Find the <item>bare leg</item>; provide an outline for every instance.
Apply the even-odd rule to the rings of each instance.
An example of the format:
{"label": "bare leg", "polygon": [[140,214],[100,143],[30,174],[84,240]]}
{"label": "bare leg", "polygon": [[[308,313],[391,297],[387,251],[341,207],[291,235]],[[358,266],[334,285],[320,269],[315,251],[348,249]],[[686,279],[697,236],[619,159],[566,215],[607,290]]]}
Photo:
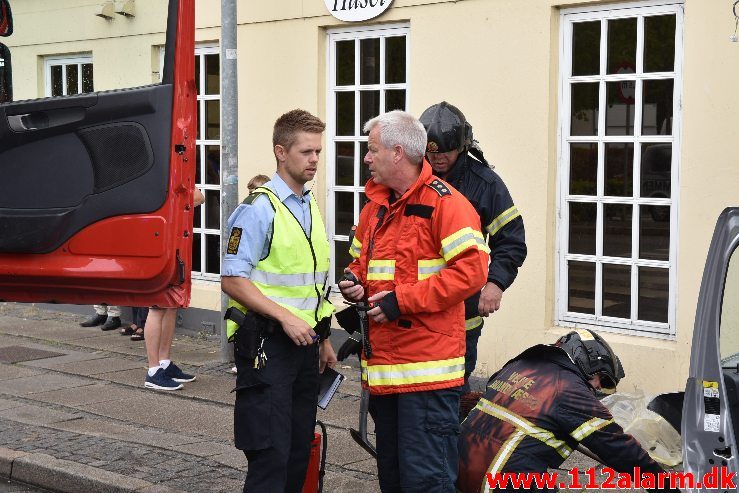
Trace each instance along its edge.
{"label": "bare leg", "polygon": [[148,366],[151,368],[159,366],[159,351],[160,343],[163,330],[163,321],[166,310],[156,308],[152,308],[149,312],[144,331],[146,336],[145,341],[146,353],[147,351]]}
{"label": "bare leg", "polygon": [[158,345],[158,355],[157,364],[162,360],[170,360],[171,347],[175,332],[177,312],[176,308],[163,309],[164,314],[161,323],[161,333]]}

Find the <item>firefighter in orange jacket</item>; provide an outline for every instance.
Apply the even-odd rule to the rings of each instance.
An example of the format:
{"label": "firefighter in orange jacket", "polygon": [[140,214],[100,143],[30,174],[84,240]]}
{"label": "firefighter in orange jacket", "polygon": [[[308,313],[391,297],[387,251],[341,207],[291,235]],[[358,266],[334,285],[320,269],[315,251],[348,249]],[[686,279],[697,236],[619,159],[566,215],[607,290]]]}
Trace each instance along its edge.
{"label": "firefighter in orange jacket", "polygon": [[358,284],[345,280],[338,283],[345,298],[355,301],[365,300],[375,306],[368,311],[370,355],[362,356],[363,384],[370,392],[370,412],[375,423],[377,443],[379,481],[382,492],[455,492],[458,458],[457,448],[459,392],[463,383],[465,346],[464,299],[479,290],[486,282],[489,251],[480,231],[479,217],[463,195],[433,175],[430,165],[423,159],[426,143],[426,133],[421,123],[407,112],[391,111],[368,121],[363,129],[369,133],[368,152],[364,159],[372,175],[364,190],[369,201],[362,210],[350,253],[354,258],[348,269],[359,279]]}

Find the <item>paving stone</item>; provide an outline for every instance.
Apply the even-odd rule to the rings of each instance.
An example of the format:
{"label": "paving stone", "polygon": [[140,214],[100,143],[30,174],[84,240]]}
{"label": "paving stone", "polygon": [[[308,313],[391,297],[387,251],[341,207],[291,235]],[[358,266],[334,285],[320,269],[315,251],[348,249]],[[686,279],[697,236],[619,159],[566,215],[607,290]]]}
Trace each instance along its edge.
{"label": "paving stone", "polygon": [[0,363],[0,392],[2,392],[3,386],[2,381],[32,376],[45,372],[42,370],[27,368],[21,365],[15,364]]}
{"label": "paving stone", "polygon": [[22,366],[52,369],[56,369],[61,366],[74,362],[80,362],[93,360],[103,358],[106,356],[104,352],[90,352],[68,351],[66,355],[47,359],[24,362]]}
{"label": "paving stone", "polygon": [[132,413],[139,416],[145,416],[148,424],[164,430],[189,432],[196,430],[200,434],[228,440],[233,434],[233,411],[225,407],[220,408],[204,403],[183,400],[151,390],[149,395],[140,396],[130,399],[92,404],[86,407],[91,412],[104,416],[115,417]]}
{"label": "paving stone", "polygon": [[26,361],[35,360],[59,356],[65,354],[43,349],[34,348],[18,345],[10,346],[0,347],[0,362],[9,363],[16,363]]}
{"label": "paving stone", "polygon": [[79,415],[72,413],[68,413],[51,409],[40,408],[35,406],[24,405],[22,406],[14,407],[0,411],[0,417],[24,423],[33,424],[46,424],[77,419]]}
{"label": "paving stone", "polygon": [[147,366],[141,362],[112,357],[107,357],[103,358],[99,358],[86,361],[80,361],[64,364],[57,367],[57,369],[63,372],[73,372],[79,375],[94,375],[98,377],[107,373],[133,369],[143,369]]}
{"label": "paving stone", "polygon": [[120,400],[128,398],[137,394],[135,390],[111,383],[97,383],[86,386],[82,391],[79,387],[69,388],[38,393],[33,395],[33,399],[44,402],[59,404],[72,407],[82,407],[83,409],[90,404],[115,400]]}
{"label": "paving stone", "polygon": [[51,373],[46,373],[41,376],[33,376],[13,379],[8,381],[0,382],[0,392],[20,396],[64,388],[80,387],[90,385],[94,383],[92,380],[78,377]]}

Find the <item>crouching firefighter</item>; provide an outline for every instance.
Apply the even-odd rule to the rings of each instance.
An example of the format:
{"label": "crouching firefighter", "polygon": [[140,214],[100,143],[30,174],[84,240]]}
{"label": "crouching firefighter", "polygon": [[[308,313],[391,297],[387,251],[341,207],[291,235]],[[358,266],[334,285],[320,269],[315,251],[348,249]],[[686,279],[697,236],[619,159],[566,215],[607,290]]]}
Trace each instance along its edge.
{"label": "crouching firefighter", "polygon": [[[515,490],[503,473],[547,473],[548,468],[558,468],[580,443],[598,456],[604,464],[618,472],[633,473],[636,466],[643,473],[652,473],[655,477],[663,471],[634,438],[615,423],[609,411],[596,397],[596,392],[613,393],[624,374],[620,361],[608,344],[595,332],[588,330],[576,330],[562,337],[554,345],[538,345],[528,349],[510,361],[489,379],[486,392],[462,424],[459,446],[460,466],[457,488],[461,493]],[[566,473],[562,471],[555,484],[571,480]],[[536,488],[533,484],[529,491],[554,491],[558,489]],[[650,491],[676,491],[651,489],[645,486]]]}
{"label": "crouching firefighter", "polygon": [[[273,141],[278,170],[269,182],[253,191],[234,212],[227,223],[230,235],[223,263],[222,289],[231,299],[230,305],[247,314],[238,326],[233,320],[227,323],[228,338],[234,342],[234,353],[237,371],[236,400],[234,414],[235,446],[244,452],[249,463],[244,489],[250,493],[273,492],[299,493],[303,487],[315,426],[320,367],[336,365],[336,357],[328,339],[331,314],[335,309],[326,299],[326,283],[329,266],[329,248],[324,225],[314,198],[304,186],[315,177],[324,123],[303,110],[293,110],[280,117],[275,123]],[[231,310],[230,317],[238,319],[238,312]]]}

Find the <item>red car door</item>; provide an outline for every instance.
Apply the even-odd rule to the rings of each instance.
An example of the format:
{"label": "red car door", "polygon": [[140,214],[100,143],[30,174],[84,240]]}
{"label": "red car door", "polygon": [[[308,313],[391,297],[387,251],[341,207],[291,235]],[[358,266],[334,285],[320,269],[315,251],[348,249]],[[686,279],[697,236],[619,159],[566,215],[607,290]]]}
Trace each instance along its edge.
{"label": "red car door", "polygon": [[[169,0],[163,83],[136,88],[0,104],[0,300],[8,301],[176,307],[189,305],[193,214],[193,190],[195,177],[196,93],[194,74],[194,0]],[[20,25],[16,16],[16,32],[34,27]]]}

